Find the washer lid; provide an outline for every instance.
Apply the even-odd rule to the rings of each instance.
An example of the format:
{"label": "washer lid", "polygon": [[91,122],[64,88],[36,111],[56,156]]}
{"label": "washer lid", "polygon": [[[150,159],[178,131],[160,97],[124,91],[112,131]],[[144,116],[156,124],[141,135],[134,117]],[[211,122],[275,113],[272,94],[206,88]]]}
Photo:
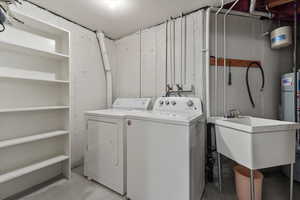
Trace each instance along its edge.
{"label": "washer lid", "polygon": [[113,108],[111,109],[98,110],[85,112],[85,114],[89,116],[108,117],[121,118],[125,118],[129,112],[131,112],[135,110],[146,110],[150,108],[151,104],[151,98],[119,98],[117,99],[116,99],[113,105]]}
{"label": "washer lid", "polygon": [[187,113],[182,113],[168,112],[164,112],[150,111],[146,112],[138,111],[134,111],[136,112],[132,112],[128,113],[128,119],[135,119],[139,120],[152,121],[162,123],[166,123],[178,125],[189,125],[202,118],[200,118],[204,115],[197,113],[191,113],[193,114]]}

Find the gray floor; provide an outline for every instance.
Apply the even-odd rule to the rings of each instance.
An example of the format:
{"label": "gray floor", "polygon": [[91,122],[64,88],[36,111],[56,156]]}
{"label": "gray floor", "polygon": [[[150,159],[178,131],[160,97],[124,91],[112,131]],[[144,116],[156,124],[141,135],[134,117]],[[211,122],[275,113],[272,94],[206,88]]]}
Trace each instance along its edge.
{"label": "gray floor", "polygon": [[[110,191],[98,184],[88,181],[81,175],[83,169],[79,168],[75,170],[74,169],[72,178],[70,181],[62,180],[56,183],[50,185],[45,188],[27,196],[20,199],[22,200],[121,200],[122,198],[115,193]],[[263,200],[284,200],[289,199],[289,179],[284,176],[280,173],[276,172],[277,173],[272,172],[265,174],[263,194]],[[224,192],[221,194],[218,192],[216,184],[210,183],[207,185],[206,190],[204,197],[205,200],[233,200],[237,199],[235,195],[234,182],[233,178],[226,178],[224,181]],[[295,195],[294,199],[300,199],[300,184],[295,182]]]}
{"label": "gray floor", "polygon": [[82,167],[77,169],[73,170],[72,177],[70,181],[63,179],[40,190],[22,198],[19,200],[123,200],[120,196],[113,192],[93,182],[89,181],[82,176]]}

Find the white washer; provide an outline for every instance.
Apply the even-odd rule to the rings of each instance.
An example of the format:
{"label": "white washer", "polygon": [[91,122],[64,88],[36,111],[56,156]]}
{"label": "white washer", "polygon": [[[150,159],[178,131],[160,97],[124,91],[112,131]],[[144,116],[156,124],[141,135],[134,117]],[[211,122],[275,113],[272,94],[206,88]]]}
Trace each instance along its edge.
{"label": "white washer", "polygon": [[153,111],[136,113],[129,114],[127,121],[127,197],[131,200],[200,200],[204,191],[205,183],[205,119],[202,113],[202,107],[200,99],[196,98],[174,97],[160,98],[156,101]]}
{"label": "white washer", "polygon": [[85,154],[84,175],[88,177],[88,179],[93,180],[113,190],[122,195],[126,194],[126,154],[126,145],[125,141],[126,135],[126,128],[125,121],[126,117],[129,112],[136,112],[133,110],[146,110],[150,108],[151,99],[147,98],[140,98],[138,99],[117,99],[114,103],[112,109],[92,111],[86,112],[87,133],[86,131],[87,144]]}

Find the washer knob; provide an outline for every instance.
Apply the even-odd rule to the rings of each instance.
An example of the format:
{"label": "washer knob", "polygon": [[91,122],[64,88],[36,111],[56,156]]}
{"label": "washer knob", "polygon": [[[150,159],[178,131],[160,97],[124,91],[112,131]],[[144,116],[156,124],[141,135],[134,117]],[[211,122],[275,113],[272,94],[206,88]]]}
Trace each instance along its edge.
{"label": "washer knob", "polygon": [[176,105],[176,101],[172,101],[171,103],[174,107]]}
{"label": "washer knob", "polygon": [[160,100],[159,103],[161,106],[165,103],[164,102],[163,100]]}
{"label": "washer knob", "polygon": [[171,103],[167,100],[166,102],[165,100],[165,104],[168,105]]}
{"label": "washer knob", "polygon": [[187,103],[188,108],[189,107],[192,107],[194,104],[195,103],[191,100],[190,99]]}

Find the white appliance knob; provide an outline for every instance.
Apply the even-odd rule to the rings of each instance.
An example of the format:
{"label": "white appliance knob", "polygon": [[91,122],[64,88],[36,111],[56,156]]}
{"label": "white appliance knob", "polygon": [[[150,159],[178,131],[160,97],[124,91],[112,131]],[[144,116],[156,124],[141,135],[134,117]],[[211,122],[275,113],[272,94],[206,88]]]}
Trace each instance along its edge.
{"label": "white appliance knob", "polygon": [[194,104],[195,103],[191,100],[190,99],[187,103],[188,108],[189,107],[192,107]]}
{"label": "white appliance knob", "polygon": [[168,105],[171,103],[167,100],[166,102],[165,100],[165,104]]}
{"label": "white appliance knob", "polygon": [[171,103],[174,107],[176,105],[176,101],[172,101]]}

